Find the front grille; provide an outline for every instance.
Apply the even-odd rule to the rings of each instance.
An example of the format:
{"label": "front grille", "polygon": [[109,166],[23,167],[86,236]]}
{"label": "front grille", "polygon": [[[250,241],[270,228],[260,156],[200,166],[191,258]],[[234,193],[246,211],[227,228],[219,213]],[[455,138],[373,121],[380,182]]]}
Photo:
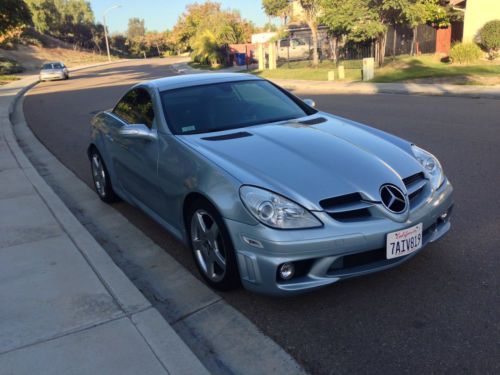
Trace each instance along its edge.
{"label": "front grille", "polygon": [[336,220],[344,222],[347,222],[361,219],[365,219],[371,217],[371,213],[370,213],[369,209],[365,208],[361,209],[354,210],[339,212],[328,212],[328,215]]}
{"label": "front grille", "polygon": [[349,194],[331,198],[324,199],[319,202],[320,206],[325,210],[329,216],[338,221],[346,222],[362,220],[372,217],[369,208],[373,204],[363,200],[361,194],[357,193]]}
{"label": "front grille", "polygon": [[412,208],[418,203],[419,199],[418,199],[421,195],[426,185],[427,181],[423,172],[418,172],[420,173],[415,174],[403,179],[403,182],[407,188],[409,201],[410,201],[410,208]]}
{"label": "front grille", "polygon": [[353,194],[349,194],[332,198],[325,199],[320,201],[320,205],[323,209],[328,210],[336,207],[337,206],[349,204],[358,202],[362,200],[361,194],[357,193],[351,193]]}
{"label": "front grille", "polygon": [[[374,216],[378,215],[369,208],[381,202],[366,201],[359,192],[357,192],[335,197],[323,199],[318,203],[321,207],[329,216],[338,221],[343,222],[355,222],[364,220],[368,220]],[[418,205],[422,200],[424,190],[427,183],[424,173],[420,172],[402,179],[405,185],[407,190],[410,203],[410,209]]]}
{"label": "front grille", "polygon": [[410,176],[403,179],[403,183],[407,186],[410,185],[415,182],[426,178],[423,172],[420,172]]}

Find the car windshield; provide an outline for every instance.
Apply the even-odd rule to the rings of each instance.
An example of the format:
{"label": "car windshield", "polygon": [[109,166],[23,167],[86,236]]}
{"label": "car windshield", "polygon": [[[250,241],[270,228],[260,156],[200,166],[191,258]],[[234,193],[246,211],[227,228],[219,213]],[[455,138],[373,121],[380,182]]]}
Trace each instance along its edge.
{"label": "car windshield", "polygon": [[161,98],[167,123],[174,134],[190,134],[211,132],[246,127],[254,125],[287,120],[303,117],[315,113],[316,111],[265,80],[249,80],[247,81],[227,82],[169,90],[161,92]]}
{"label": "car windshield", "polygon": [[49,64],[44,64],[42,69],[46,70],[57,69],[62,69],[62,65],[59,63],[47,63]]}

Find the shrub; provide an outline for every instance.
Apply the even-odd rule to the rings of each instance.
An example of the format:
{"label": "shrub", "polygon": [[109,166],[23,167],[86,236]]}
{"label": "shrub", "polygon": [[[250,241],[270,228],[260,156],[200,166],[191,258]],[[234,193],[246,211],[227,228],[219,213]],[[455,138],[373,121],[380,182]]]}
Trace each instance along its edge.
{"label": "shrub", "polygon": [[449,54],[451,61],[454,63],[464,64],[471,63],[477,60],[481,57],[483,53],[477,44],[473,43],[457,43],[452,46]]}
{"label": "shrub", "polygon": [[479,32],[478,37],[479,42],[488,52],[490,59],[496,58],[500,49],[500,20],[493,20],[485,24]]}
{"label": "shrub", "polygon": [[24,69],[17,61],[8,59],[6,58],[0,58],[0,75],[4,75],[18,73],[22,72]]}

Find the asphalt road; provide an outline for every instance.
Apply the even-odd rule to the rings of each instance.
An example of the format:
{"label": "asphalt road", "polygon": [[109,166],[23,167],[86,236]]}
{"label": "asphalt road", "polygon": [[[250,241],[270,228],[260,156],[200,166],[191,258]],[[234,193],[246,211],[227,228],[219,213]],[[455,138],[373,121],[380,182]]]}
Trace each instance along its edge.
{"label": "asphalt road", "polygon": [[[429,150],[438,156],[455,188],[455,209],[452,221],[452,231],[438,243],[430,245],[419,256],[393,270],[340,283],[310,294],[291,298],[275,299],[259,296],[242,290],[222,295],[226,300],[244,314],[314,374],[378,373],[383,374],[460,373],[475,374],[500,373],[500,176],[500,101],[493,100],[394,95],[318,95],[298,91],[301,97],[312,97],[321,109],[368,124],[406,138]],[[68,167],[87,183],[92,183],[85,151],[89,138],[89,120],[96,111],[111,107],[127,88],[137,81],[174,74],[163,59],[131,62],[83,71],[68,81],[42,83],[28,92],[24,104],[25,118],[37,137]],[[188,250],[146,216],[124,202],[115,206],[149,236],[194,273],[195,268]]]}

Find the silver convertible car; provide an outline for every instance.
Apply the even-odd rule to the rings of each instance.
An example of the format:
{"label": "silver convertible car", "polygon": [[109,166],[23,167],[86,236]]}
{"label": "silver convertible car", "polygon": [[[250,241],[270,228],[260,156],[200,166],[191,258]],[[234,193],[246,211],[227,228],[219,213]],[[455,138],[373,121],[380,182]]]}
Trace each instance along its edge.
{"label": "silver convertible car", "polygon": [[244,74],[212,74],[208,73],[164,78],[141,83],[133,87],[121,98],[113,109],[99,113],[93,119],[88,154],[97,193],[104,202],[111,202],[120,198],[138,207],[189,246],[202,276],[209,285],[220,290],[228,290],[241,285],[255,292],[278,295],[302,292],[334,283],[340,280],[394,267],[413,257],[426,245],[437,240],[449,230],[452,205],[452,188],[438,160],[430,153],[407,141],[373,128],[317,110],[312,100],[301,100],[267,80]]}

